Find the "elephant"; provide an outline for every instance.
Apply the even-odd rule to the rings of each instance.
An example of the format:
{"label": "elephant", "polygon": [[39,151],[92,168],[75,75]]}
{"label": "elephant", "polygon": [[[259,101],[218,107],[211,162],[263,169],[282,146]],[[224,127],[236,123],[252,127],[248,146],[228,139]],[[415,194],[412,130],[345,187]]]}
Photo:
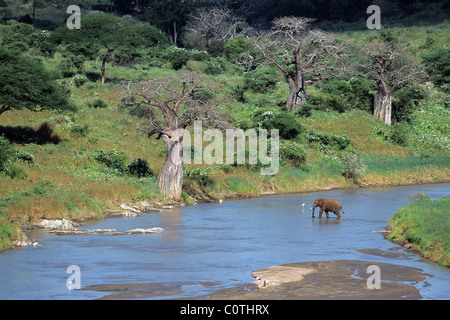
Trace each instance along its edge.
{"label": "elephant", "polygon": [[[320,207],[319,218],[321,218],[324,211],[328,220],[329,216],[328,212],[330,212],[330,211],[335,213],[337,217],[337,219],[340,219],[340,212],[342,208],[342,205],[340,201],[336,199],[321,198],[317,198],[316,200],[315,198],[314,204],[312,208],[312,218],[314,218],[314,211],[316,207]],[[341,213],[344,213],[343,209]]]}

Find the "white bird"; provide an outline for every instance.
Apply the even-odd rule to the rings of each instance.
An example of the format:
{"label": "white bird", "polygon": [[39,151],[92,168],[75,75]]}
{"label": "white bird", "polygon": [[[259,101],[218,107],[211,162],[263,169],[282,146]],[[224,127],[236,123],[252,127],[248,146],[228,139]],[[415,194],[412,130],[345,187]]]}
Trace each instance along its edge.
{"label": "white bird", "polygon": [[305,202],[302,203],[302,208],[306,207],[305,206]]}

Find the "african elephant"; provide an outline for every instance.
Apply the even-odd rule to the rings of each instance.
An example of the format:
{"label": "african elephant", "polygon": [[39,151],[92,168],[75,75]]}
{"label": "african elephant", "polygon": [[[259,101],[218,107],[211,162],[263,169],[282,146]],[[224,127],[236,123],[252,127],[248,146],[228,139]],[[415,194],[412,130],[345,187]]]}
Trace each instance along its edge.
{"label": "african elephant", "polygon": [[[319,218],[321,218],[324,211],[328,220],[329,216],[328,212],[330,211],[335,213],[337,217],[337,219],[340,219],[340,214],[339,214],[342,208],[342,205],[339,200],[336,199],[318,198],[314,200],[314,204],[312,210],[312,218],[314,218],[314,211],[316,207],[320,207]],[[344,213],[343,211],[342,209],[342,213]]]}

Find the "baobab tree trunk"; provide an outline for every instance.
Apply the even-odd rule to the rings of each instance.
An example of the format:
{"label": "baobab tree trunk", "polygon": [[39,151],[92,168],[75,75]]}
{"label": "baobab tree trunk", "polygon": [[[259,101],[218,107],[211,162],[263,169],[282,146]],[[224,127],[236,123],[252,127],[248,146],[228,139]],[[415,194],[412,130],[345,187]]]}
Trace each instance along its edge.
{"label": "baobab tree trunk", "polygon": [[162,137],[168,148],[168,153],[165,161],[160,171],[156,182],[164,197],[173,201],[179,201],[181,196],[183,180],[183,142],[184,129],[178,129],[173,131],[173,133],[170,137],[165,134]]}
{"label": "baobab tree trunk", "polygon": [[295,81],[292,79],[288,79],[289,87],[289,94],[288,98],[286,102],[286,109],[289,110],[294,110],[300,108],[300,105],[306,102],[307,95],[306,90],[306,85],[303,80],[302,76],[299,80]]}
{"label": "baobab tree trunk", "polygon": [[112,49],[108,49],[108,50],[104,57],[102,61],[101,74],[101,85],[104,85],[105,81],[105,80],[106,62],[115,49],[116,48],[110,48]]}
{"label": "baobab tree trunk", "polygon": [[386,84],[381,81],[378,86],[377,92],[374,99],[374,111],[373,109],[374,116],[382,120],[386,125],[391,125],[391,114],[392,104],[393,88]]}

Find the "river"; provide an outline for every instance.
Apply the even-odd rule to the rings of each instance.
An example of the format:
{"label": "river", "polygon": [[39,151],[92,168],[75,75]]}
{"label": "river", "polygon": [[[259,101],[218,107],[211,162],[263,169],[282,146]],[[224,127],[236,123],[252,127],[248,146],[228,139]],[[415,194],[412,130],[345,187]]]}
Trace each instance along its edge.
{"label": "river", "polygon": [[[169,212],[148,213],[132,218],[109,218],[82,227],[86,229],[113,228],[122,231],[138,228],[162,227],[163,233],[122,235],[88,235],[59,236],[36,230],[29,236],[36,238],[42,246],[14,249],[0,254],[0,299],[93,299],[116,293],[120,284],[132,284],[136,287],[142,286],[142,295],[131,296],[158,299],[185,298],[208,294],[220,289],[241,285],[252,281],[251,272],[266,267],[288,263],[333,260],[359,260],[393,264],[420,269],[431,276],[416,285],[424,299],[450,299],[450,270],[425,261],[418,256],[384,239],[382,233],[372,232],[384,230],[390,217],[402,206],[411,202],[407,196],[422,191],[434,199],[450,195],[450,184],[435,184],[414,186],[358,189],[271,196],[175,208]],[[345,213],[339,221],[330,213],[330,219],[320,219],[311,217],[312,202],[319,196],[338,199],[342,202]],[[65,281],[71,274],[67,273],[67,268],[72,265],[78,266],[82,290],[69,290]],[[97,285],[110,286],[108,291],[92,290]]]}

